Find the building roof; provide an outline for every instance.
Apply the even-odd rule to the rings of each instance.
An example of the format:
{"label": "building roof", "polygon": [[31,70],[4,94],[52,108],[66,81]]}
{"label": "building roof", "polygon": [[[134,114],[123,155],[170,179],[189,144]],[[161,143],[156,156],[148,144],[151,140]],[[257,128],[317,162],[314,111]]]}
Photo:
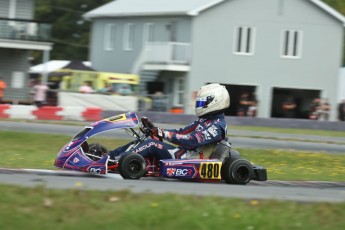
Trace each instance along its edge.
{"label": "building roof", "polygon": [[[204,10],[228,0],[115,0],[108,3],[84,14],[85,19],[89,19],[102,17],[141,16],[147,16],[170,15],[177,15],[196,16]],[[320,0],[308,0],[341,22],[345,25],[345,17],[341,14]]]}
{"label": "building roof", "polygon": [[322,1],[320,0],[308,0],[310,1],[319,7],[323,10],[330,14],[330,15],[334,17],[343,23],[345,27],[345,19],[344,15],[341,14],[337,11]]}
{"label": "building roof", "polygon": [[88,19],[100,17],[108,17],[131,16],[143,16],[166,15],[188,15],[192,16],[196,15],[200,11],[204,9],[210,8],[212,6],[224,1],[225,0],[115,0],[88,12],[83,16]]}

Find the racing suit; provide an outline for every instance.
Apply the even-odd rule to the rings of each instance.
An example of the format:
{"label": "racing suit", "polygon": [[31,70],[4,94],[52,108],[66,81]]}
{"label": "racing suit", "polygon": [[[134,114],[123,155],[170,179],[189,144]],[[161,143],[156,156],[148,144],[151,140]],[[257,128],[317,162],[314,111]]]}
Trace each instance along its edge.
{"label": "racing suit", "polygon": [[132,143],[126,145],[109,152],[110,157],[113,159],[121,155],[132,152],[138,153],[144,157],[155,157],[158,159],[168,159],[203,158],[208,158],[208,156],[205,157],[203,149],[208,146],[213,145],[225,138],[227,133],[227,127],[224,114],[218,114],[204,118],[200,118],[184,128],[178,129],[168,129],[162,130],[164,134],[162,138],[176,145],[170,144],[153,139],[149,139],[138,145],[132,149],[128,150],[129,147]]}

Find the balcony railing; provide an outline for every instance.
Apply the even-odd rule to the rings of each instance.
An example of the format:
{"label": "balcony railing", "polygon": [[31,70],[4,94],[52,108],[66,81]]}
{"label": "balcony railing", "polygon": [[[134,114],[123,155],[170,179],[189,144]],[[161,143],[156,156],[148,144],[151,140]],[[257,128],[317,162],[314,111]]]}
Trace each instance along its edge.
{"label": "balcony railing", "polygon": [[155,63],[178,64],[189,64],[190,60],[190,51],[191,45],[188,43],[166,42],[151,42],[146,44],[144,51],[145,61],[148,62]]}
{"label": "balcony railing", "polygon": [[33,41],[49,41],[51,37],[51,24],[46,23],[42,23],[28,20],[8,19],[0,19],[0,39],[22,40]]}
{"label": "balcony railing", "polygon": [[140,72],[142,65],[147,64],[180,65],[189,65],[191,57],[191,43],[164,42],[147,42],[140,54],[137,58],[134,64],[132,69],[132,73],[137,74]]}

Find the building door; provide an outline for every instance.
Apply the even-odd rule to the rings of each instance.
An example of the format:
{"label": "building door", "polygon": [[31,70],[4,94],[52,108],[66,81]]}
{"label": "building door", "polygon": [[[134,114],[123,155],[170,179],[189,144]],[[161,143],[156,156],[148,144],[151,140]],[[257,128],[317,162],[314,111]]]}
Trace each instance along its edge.
{"label": "building door", "polygon": [[151,81],[153,82],[148,82],[147,85],[148,94],[155,94],[159,92],[162,93],[164,93],[164,82],[160,81]]}
{"label": "building door", "polygon": [[248,99],[251,100],[256,100],[255,96],[256,86],[246,85],[223,84],[222,84],[223,85],[225,86],[229,93],[230,97],[230,109],[229,109],[225,111],[225,115],[230,116],[237,116],[240,106],[240,99],[242,94],[247,93],[248,95]]}
{"label": "building door", "polygon": [[321,90],[298,89],[287,88],[273,87],[273,91],[271,111],[271,117],[278,117],[276,118],[287,117],[283,109],[282,110],[282,105],[288,98],[293,101],[296,105],[293,118],[308,118],[309,116],[310,109],[313,99],[320,97]]}
{"label": "building door", "polygon": [[[248,101],[252,101],[256,100],[256,94],[255,96],[256,86],[244,85],[229,85],[227,86],[226,86],[230,94],[230,110],[228,114],[225,115],[237,116],[241,108],[240,102],[243,95],[246,94],[248,95]],[[243,111],[244,116],[249,116],[248,112],[250,112],[248,110],[250,106],[248,104],[247,109],[244,113]]]}
{"label": "building door", "polygon": [[151,110],[153,111],[157,111],[166,112],[168,108],[168,104],[167,97],[168,96],[164,95],[164,82],[158,81],[151,81],[153,82],[148,82],[147,86],[149,97],[151,98],[152,102],[152,106]]}

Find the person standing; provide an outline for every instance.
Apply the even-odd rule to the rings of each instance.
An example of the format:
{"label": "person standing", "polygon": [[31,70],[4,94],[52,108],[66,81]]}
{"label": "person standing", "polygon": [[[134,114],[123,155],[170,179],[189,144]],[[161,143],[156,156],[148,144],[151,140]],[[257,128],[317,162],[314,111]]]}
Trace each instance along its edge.
{"label": "person standing", "polygon": [[249,94],[246,92],[245,92],[241,94],[239,102],[238,110],[237,112],[237,116],[244,117],[242,116],[247,116],[248,114],[248,109],[251,104],[251,101],[249,99]]}
{"label": "person standing", "polygon": [[324,98],[322,102],[320,107],[320,111],[319,120],[321,120],[328,121],[329,119],[329,115],[331,107],[330,103],[329,103],[327,98]]}
{"label": "person standing", "polygon": [[82,86],[79,87],[79,92],[82,93],[93,93],[94,91],[91,86],[89,82],[84,82]]}
{"label": "person standing", "polygon": [[255,95],[252,95],[250,102],[250,105],[248,109],[247,115],[251,117],[256,117],[257,113],[257,110],[258,102]]}
{"label": "person standing", "polygon": [[4,80],[3,82],[3,79],[0,75],[0,103],[2,103],[3,95],[4,95],[3,92],[6,87],[7,89],[7,84],[6,84]]}
{"label": "person standing", "polygon": [[45,84],[40,81],[42,80],[38,80],[36,85],[33,86],[34,96],[34,101],[36,106],[39,107],[40,107],[45,103],[46,99],[46,94],[49,89],[49,87]]}
{"label": "person standing", "polygon": [[321,108],[321,101],[319,97],[318,97],[314,99],[311,105],[309,116],[309,119],[315,120],[319,120]]}
{"label": "person standing", "polygon": [[288,97],[283,103],[282,105],[282,109],[284,114],[284,117],[289,118],[295,118],[296,114],[295,115],[296,109],[296,104],[293,98],[292,97]]}
{"label": "person standing", "polygon": [[345,100],[344,98],[341,102],[340,104],[339,102],[338,109],[338,120],[341,121],[345,121]]}

